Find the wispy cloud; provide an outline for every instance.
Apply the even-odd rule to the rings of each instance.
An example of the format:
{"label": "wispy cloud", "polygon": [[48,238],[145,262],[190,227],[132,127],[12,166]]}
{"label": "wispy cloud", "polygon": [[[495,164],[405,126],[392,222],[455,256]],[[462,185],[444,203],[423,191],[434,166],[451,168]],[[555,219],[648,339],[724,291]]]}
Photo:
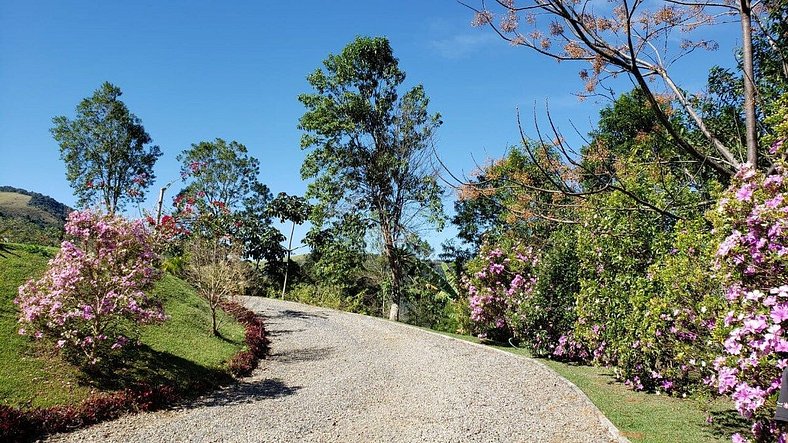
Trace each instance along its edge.
{"label": "wispy cloud", "polygon": [[442,57],[453,60],[465,58],[474,53],[481,50],[487,46],[494,44],[501,44],[500,40],[497,35],[487,32],[472,32],[452,35],[445,38],[433,40],[430,41],[430,47]]}

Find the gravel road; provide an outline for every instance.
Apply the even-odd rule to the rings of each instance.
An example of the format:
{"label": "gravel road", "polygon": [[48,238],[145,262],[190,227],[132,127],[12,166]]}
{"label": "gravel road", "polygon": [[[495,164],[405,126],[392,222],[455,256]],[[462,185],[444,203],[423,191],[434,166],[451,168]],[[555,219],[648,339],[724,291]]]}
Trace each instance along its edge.
{"label": "gravel road", "polygon": [[253,375],[236,385],[177,409],[129,416],[70,434],[54,436],[52,441],[181,442],[570,442],[599,442],[626,441],[576,387],[535,361],[383,320],[271,299],[247,298],[244,304],[265,316],[272,341],[272,354]]}

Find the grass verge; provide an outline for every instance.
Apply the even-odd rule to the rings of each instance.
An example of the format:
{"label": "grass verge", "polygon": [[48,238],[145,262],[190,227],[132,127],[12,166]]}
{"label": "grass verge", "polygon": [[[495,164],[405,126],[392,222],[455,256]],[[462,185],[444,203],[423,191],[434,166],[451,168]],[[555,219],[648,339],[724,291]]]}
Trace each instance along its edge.
{"label": "grass verge", "polygon": [[[736,432],[748,433],[748,426],[739,416],[730,402],[723,399],[711,400],[682,399],[642,392],[633,391],[614,379],[612,370],[605,368],[567,364],[547,359],[535,358],[581,389],[600,410],[630,441],[639,443],[690,442],[695,443],[730,442],[730,435]],[[489,345],[510,353],[526,357],[533,357],[524,349],[505,346]],[[441,334],[471,342],[480,343],[475,337],[436,331]],[[706,422],[709,416],[713,417],[711,423]]]}
{"label": "grass verge", "polygon": [[48,259],[54,254],[55,249],[24,245],[3,245],[0,249],[0,405],[19,407],[47,407],[57,405],[76,405],[96,392],[120,389],[139,383],[168,384],[187,394],[193,385],[210,386],[231,380],[226,370],[226,362],[244,346],[244,326],[223,312],[220,318],[221,338],[212,336],[205,302],[184,282],[172,276],[165,276],[153,290],[164,302],[166,313],[172,318],[160,325],[153,325],[143,328],[141,336],[142,345],[137,351],[124,355],[124,361],[107,376],[89,379],[79,371],[61,360],[56,354],[18,334],[17,310],[13,302],[19,285],[30,278],[36,278],[44,273]]}

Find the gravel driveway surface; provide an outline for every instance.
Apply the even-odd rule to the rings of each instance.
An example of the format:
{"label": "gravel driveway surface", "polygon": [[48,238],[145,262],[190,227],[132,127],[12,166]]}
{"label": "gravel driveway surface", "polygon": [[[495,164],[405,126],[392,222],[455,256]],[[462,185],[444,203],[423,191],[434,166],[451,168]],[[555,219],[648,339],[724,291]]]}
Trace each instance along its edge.
{"label": "gravel driveway surface", "polygon": [[69,434],[54,436],[55,441],[181,442],[570,442],[626,441],[577,388],[538,362],[388,321],[293,303],[261,298],[245,298],[246,306],[265,315],[272,342],[271,355],[253,375],[234,386],[174,410],[134,415]]}

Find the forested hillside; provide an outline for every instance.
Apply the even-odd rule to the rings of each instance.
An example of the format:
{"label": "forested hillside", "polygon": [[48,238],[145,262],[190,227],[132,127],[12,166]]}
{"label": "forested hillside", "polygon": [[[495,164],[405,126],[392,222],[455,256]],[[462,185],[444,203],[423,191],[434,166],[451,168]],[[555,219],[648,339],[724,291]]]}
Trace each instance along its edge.
{"label": "forested hillside", "polygon": [[0,186],[0,238],[4,241],[50,245],[57,245],[62,237],[63,228],[67,215],[72,209],[49,196],[9,186]]}

